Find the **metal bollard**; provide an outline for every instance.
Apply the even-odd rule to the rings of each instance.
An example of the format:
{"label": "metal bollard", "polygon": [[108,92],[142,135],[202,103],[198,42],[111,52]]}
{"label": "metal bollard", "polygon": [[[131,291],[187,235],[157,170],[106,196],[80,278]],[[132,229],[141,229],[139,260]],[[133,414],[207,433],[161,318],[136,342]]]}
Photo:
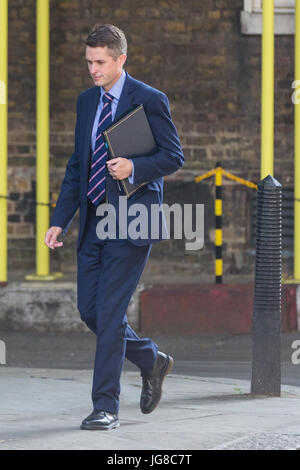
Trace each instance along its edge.
{"label": "metal bollard", "polygon": [[281,250],[282,200],[282,185],[270,175],[258,183],[257,224],[256,245],[255,287],[254,296],[254,307],[252,329],[252,372],[251,393],[263,395],[280,396],[281,390]]}
{"label": "metal bollard", "polygon": [[216,163],[215,182],[215,189],[216,193],[215,200],[215,280],[216,284],[222,284],[223,278],[223,269],[222,246],[222,191],[222,167],[220,162]]}

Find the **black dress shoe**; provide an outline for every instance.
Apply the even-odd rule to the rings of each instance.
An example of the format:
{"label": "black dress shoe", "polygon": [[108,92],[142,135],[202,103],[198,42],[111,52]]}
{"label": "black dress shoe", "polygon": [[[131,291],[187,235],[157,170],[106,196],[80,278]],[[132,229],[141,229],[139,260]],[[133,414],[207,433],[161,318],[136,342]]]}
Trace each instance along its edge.
{"label": "black dress shoe", "polygon": [[82,421],[80,428],[86,430],[110,430],[114,428],[118,428],[120,425],[117,415],[104,411],[98,410],[94,410],[89,416]]}
{"label": "black dress shoe", "polygon": [[150,375],[148,376],[142,375],[143,385],[140,402],[140,406],[142,413],[147,414],[151,413],[157,406],[161,398],[162,390],[162,384],[165,377],[171,370],[173,366],[174,362],[173,358],[163,353],[158,351],[156,360]]}

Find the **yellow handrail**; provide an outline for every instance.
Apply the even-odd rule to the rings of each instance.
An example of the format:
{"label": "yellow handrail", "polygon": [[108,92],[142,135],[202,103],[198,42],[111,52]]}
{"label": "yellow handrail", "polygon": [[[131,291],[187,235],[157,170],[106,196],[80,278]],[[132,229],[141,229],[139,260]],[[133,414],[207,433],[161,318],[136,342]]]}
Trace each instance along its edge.
{"label": "yellow handrail", "polygon": [[219,172],[223,175],[229,179],[230,179],[244,185],[254,189],[257,189],[257,185],[254,183],[250,181],[246,180],[226,171],[221,167],[220,168],[219,166],[214,169],[202,175],[195,177],[194,180],[197,183],[214,175]]}
{"label": "yellow handrail", "polygon": [[262,1],[263,10],[262,53],[261,97],[261,179],[262,179],[269,175],[273,176],[274,158],[274,0]]}
{"label": "yellow handrail", "polygon": [[[295,197],[294,206],[294,279],[300,281],[300,137],[299,133],[300,127],[300,103],[294,102],[294,179],[294,199]],[[297,80],[300,80],[300,34],[299,30],[300,26],[300,1],[296,0],[295,8],[295,80],[297,85]]]}
{"label": "yellow handrail", "polygon": [[[37,147],[36,170],[36,193],[37,201],[47,204],[49,203],[49,0],[37,0],[37,97]],[[49,225],[49,205],[38,205],[36,209],[36,273],[40,276],[44,276],[49,274],[49,251],[44,242],[44,237]]]}
{"label": "yellow handrail", "polygon": [[0,194],[4,194],[5,198],[0,199],[0,283],[7,283],[7,198],[6,200],[7,192],[7,110],[8,106],[7,104],[8,60],[8,0],[1,0],[0,3]]}
{"label": "yellow handrail", "polygon": [[39,280],[44,281],[53,280],[63,275],[60,273],[49,274],[50,261],[49,250],[44,242],[45,234],[49,227],[50,204],[49,201],[49,22],[50,18],[49,5],[49,0],[37,0],[36,6],[37,10],[36,14],[37,18],[37,72],[36,76],[37,86],[36,102],[37,114],[36,118],[37,124],[37,144],[36,167],[36,274],[26,276],[26,280]]}

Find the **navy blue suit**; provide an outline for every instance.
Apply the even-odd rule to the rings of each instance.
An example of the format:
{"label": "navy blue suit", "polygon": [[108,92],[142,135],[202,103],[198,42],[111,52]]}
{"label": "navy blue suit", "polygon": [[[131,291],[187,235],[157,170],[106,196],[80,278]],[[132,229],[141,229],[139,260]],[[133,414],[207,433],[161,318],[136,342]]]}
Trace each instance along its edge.
{"label": "navy blue suit", "polygon": [[[120,377],[125,356],[136,365],[145,375],[151,371],[157,352],[157,346],[150,338],[140,338],[127,323],[126,310],[148,259],[153,243],[165,238],[163,232],[164,220],[161,221],[159,233],[151,239],[151,221],[149,217],[148,238],[99,240],[96,234],[96,226],[100,219],[95,213],[96,209],[87,198],[91,148],[91,135],[100,93],[100,87],[93,87],[80,94],[77,103],[77,117],[75,133],[75,150],[68,163],[57,204],[50,225],[61,227],[65,234],[76,211],[80,206],[80,222],[77,248],[78,270],[78,308],[82,319],[97,336],[92,398],[95,409],[118,413],[120,386]],[[152,155],[133,157],[135,183],[148,182],[127,199],[128,207],[134,203],[143,203],[151,213],[151,204],[163,204],[163,177],[174,172],[183,166],[184,159],[176,129],[171,119],[168,100],[165,94],[127,75],[115,116],[115,120],[134,105],[143,104],[157,145],[157,151]],[[106,200],[115,207],[118,222],[119,195],[124,195],[117,183],[107,172],[106,179]],[[132,219],[128,216],[128,225]]]}

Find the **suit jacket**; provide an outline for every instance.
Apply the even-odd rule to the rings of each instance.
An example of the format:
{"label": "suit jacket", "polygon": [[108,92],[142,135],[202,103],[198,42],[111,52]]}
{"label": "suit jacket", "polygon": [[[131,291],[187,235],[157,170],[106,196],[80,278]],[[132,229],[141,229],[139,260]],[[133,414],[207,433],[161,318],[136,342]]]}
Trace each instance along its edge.
{"label": "suit jacket", "polygon": [[[146,239],[132,239],[128,234],[127,239],[136,245],[144,245],[166,239],[166,227],[164,215],[161,219],[158,235],[151,238],[151,204],[161,205],[163,201],[163,177],[176,171],[184,164],[184,158],[177,132],[171,118],[168,99],[165,94],[140,81],[136,80],[126,73],[126,78],[115,116],[115,120],[134,105],[143,104],[157,147],[156,152],[146,156],[132,157],[134,165],[134,183],[148,182],[127,199],[128,210],[133,203],[141,203],[145,205],[148,211],[148,235]],[[77,116],[75,132],[75,150],[67,165],[65,175],[61,187],[61,191],[51,221],[51,226],[60,226],[65,234],[78,208],[80,207],[80,219],[78,241],[78,248],[81,243],[86,221],[87,209],[87,198],[91,145],[91,135],[96,112],[100,97],[100,87],[94,86],[79,95],[77,103]],[[107,201],[115,207],[118,225],[119,201],[119,196],[124,194],[122,189],[121,193],[116,181],[107,172],[106,185]],[[135,216],[130,216],[128,220],[128,226]]]}

